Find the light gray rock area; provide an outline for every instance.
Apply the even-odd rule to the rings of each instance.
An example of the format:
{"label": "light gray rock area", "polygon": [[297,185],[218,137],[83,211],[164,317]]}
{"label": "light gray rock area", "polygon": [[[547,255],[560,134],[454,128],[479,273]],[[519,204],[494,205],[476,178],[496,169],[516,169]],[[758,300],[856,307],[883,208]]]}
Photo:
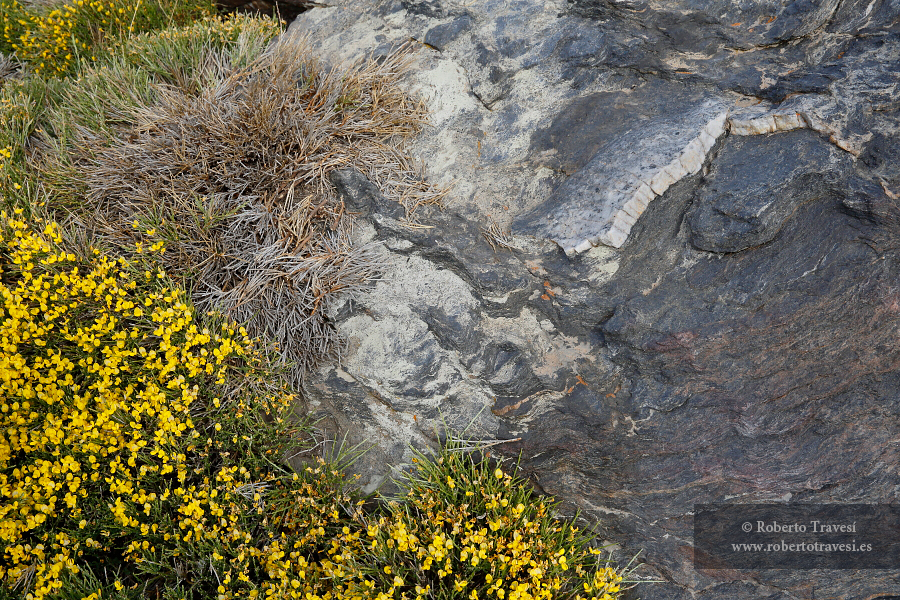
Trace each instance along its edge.
{"label": "light gray rock area", "polygon": [[324,429],[372,447],[356,464],[365,490],[375,489],[410,461],[411,448],[435,447],[444,424],[484,440],[504,440],[495,450],[520,461],[533,484],[576,510],[625,558],[640,553],[643,574],[663,581],[632,589],[630,598],[743,600],[886,599],[900,597],[900,570],[694,570],[693,513],[695,503],[900,503],[900,0],[476,0],[335,0],[302,13],[288,33],[306,37],[326,65],[384,55],[411,42],[412,64],[403,83],[431,109],[431,123],[410,144],[429,182],[453,186],[442,207],[418,207],[416,227],[357,170],[339,171],[330,180],[349,209],[358,214],[356,236],[380,257],[381,276],[365,296],[347,301],[330,316],[348,343],[341,364],[323,367],[306,380],[305,401]]}

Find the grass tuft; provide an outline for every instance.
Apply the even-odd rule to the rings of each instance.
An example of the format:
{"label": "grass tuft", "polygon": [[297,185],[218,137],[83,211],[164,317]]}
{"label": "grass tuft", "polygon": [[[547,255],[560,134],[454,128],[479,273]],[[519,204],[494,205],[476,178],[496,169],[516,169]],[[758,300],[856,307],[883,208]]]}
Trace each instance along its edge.
{"label": "grass tuft", "polygon": [[[423,182],[402,147],[403,140],[418,131],[425,119],[424,108],[396,85],[410,54],[401,51],[381,62],[371,61],[344,69],[323,70],[303,41],[284,39],[251,61],[258,52],[252,37],[241,35],[229,54],[206,49],[172,62],[159,52],[145,52],[140,72],[154,72],[168,81],[149,85],[156,102],[133,97],[126,102],[135,106],[130,112],[115,105],[116,98],[126,97],[124,88],[144,89],[143,81],[133,84],[124,65],[115,72],[109,92],[98,94],[98,105],[83,108],[82,123],[92,114],[102,114],[103,124],[94,124],[72,142],[71,173],[79,172],[84,204],[77,217],[81,225],[97,232],[113,247],[164,240],[167,251],[162,261],[169,272],[182,273],[200,310],[219,310],[278,345],[286,362],[294,364],[295,382],[324,359],[338,356],[341,341],[328,316],[336,298],[357,293],[375,276],[378,266],[370,249],[351,242],[352,221],[327,178],[330,171],[353,164],[362,169],[385,193],[412,212],[419,204],[437,201],[443,193]],[[172,67],[174,62],[184,65],[184,72]]]}
{"label": "grass tuft", "polygon": [[219,310],[277,346],[295,384],[323,360],[339,358],[342,340],[329,318],[336,299],[357,294],[375,277],[378,268],[371,249],[351,243],[353,218],[338,199],[327,175],[350,164],[360,169],[389,197],[404,206],[409,220],[419,204],[438,202],[445,192],[424,182],[419,169],[405,151],[405,140],[419,131],[427,118],[422,103],[403,91],[399,81],[412,55],[409,47],[384,58],[325,70],[302,39],[285,38],[269,45],[282,28],[275,20],[234,16],[128,36],[96,64],[83,66],[77,78],[59,80],[36,76],[6,83],[0,91],[0,109],[11,126],[0,137],[0,146],[12,154],[0,176],[0,188],[10,205],[53,215],[69,231],[85,232],[98,244],[121,255],[162,243],[168,249],[161,259],[164,269],[178,275],[201,311]]}

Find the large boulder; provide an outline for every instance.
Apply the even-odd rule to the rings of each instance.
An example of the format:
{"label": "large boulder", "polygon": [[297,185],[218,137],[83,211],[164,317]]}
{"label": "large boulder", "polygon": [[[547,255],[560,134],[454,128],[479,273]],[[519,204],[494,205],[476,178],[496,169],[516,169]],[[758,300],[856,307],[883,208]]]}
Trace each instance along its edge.
{"label": "large boulder", "polygon": [[485,440],[507,440],[496,449],[520,460],[535,484],[577,509],[627,556],[640,551],[647,573],[665,581],[636,590],[643,599],[874,598],[900,597],[900,571],[693,570],[693,510],[696,503],[896,503],[900,456],[900,3],[896,0],[801,0],[794,1],[658,0],[338,0],[300,15],[289,34],[305,36],[327,65],[388,53],[411,38],[417,46],[406,84],[424,97],[432,112],[431,125],[412,143],[430,181],[454,186],[442,209],[421,207],[414,228],[358,171],[337,172],[331,182],[359,218],[358,237],[380,255],[382,276],[366,296],[349,300],[331,316],[349,343],[341,364],[324,367],[307,380],[306,401],[327,428],[375,445],[356,465],[371,490],[409,459],[410,447],[431,446],[446,424]]}

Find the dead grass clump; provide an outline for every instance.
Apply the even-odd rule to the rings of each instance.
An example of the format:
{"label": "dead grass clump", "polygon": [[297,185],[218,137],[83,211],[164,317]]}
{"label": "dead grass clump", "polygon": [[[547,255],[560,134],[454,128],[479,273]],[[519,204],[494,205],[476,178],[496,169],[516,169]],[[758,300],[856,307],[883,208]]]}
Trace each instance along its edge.
{"label": "dead grass clump", "polygon": [[20,71],[20,66],[13,56],[10,56],[0,52],[0,86],[7,79],[14,77]]}
{"label": "dead grass clump", "polygon": [[164,241],[163,267],[171,274],[181,274],[200,310],[218,309],[279,346],[285,361],[292,362],[297,380],[324,357],[339,357],[340,337],[328,317],[338,295],[359,292],[374,276],[378,267],[371,249],[351,244],[352,221],[327,178],[330,171],[354,164],[390,197],[404,205],[408,217],[419,204],[438,201],[443,192],[424,183],[403,149],[404,139],[419,131],[426,117],[423,105],[402,91],[398,83],[411,55],[406,49],[379,62],[370,60],[344,69],[322,70],[303,41],[282,39],[247,67],[228,71],[211,58],[205,87],[171,85],[158,87],[158,102],[135,109],[130,125],[117,131],[113,143],[83,137],[76,146],[82,149],[74,161],[86,187],[85,224],[119,248]]}

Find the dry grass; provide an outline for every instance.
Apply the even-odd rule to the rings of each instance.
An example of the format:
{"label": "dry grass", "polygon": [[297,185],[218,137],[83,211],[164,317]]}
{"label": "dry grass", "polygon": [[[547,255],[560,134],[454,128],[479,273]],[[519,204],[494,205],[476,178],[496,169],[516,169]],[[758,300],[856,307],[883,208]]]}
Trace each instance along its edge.
{"label": "dry grass", "polygon": [[503,231],[495,220],[489,218],[487,227],[482,227],[481,230],[482,235],[496,253],[498,248],[504,248],[510,250],[518,250],[513,241],[509,233]]}
{"label": "dry grass", "polygon": [[134,109],[113,132],[113,140],[81,131],[72,164],[81,175],[86,200],[76,219],[117,248],[133,247],[135,241],[165,241],[164,268],[171,274],[182,276],[200,310],[217,309],[278,345],[298,381],[322,359],[339,357],[340,339],[328,315],[337,296],[360,292],[379,268],[370,249],[351,244],[352,221],[329,183],[328,172],[352,164],[365,173],[389,197],[403,204],[409,216],[422,203],[437,202],[444,192],[425,183],[404,150],[403,141],[420,130],[426,116],[423,105],[402,91],[398,82],[411,57],[409,48],[378,62],[372,60],[342,69],[322,70],[302,39],[282,39],[246,68],[232,69],[211,51],[203,63],[203,87],[176,84],[156,87],[158,101]]}
{"label": "dry grass", "polygon": [[0,85],[2,85],[3,81],[9,78],[11,78],[18,74],[20,66],[13,56],[10,56],[0,52]]}

